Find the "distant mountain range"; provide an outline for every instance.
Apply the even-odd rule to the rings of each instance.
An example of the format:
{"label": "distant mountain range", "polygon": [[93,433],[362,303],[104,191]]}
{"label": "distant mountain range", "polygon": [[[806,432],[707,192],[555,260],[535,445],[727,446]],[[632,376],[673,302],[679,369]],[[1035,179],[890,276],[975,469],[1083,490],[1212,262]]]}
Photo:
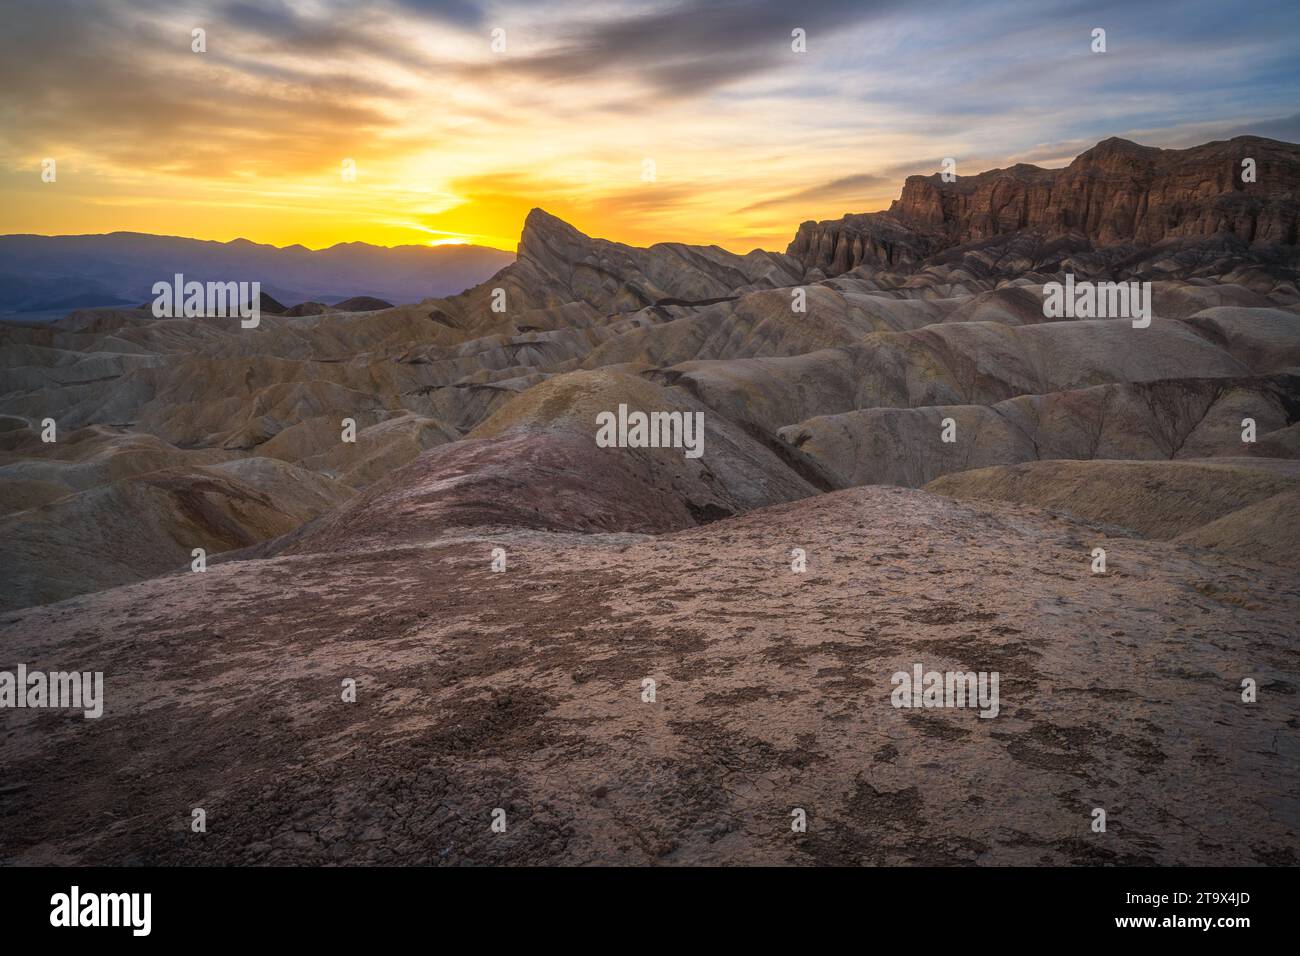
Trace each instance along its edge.
{"label": "distant mountain range", "polygon": [[54,318],[73,309],[107,306],[137,306],[152,299],[152,284],[180,272],[190,281],[261,281],[263,291],[289,305],[309,300],[331,304],[355,296],[369,296],[400,303],[455,294],[486,279],[515,259],[512,253],[480,246],[415,246],[381,247],[359,242],[343,243],[315,252],[299,244],[282,248],[241,239],[223,242],[124,232],[99,235],[72,236],[0,235],[0,313]]}

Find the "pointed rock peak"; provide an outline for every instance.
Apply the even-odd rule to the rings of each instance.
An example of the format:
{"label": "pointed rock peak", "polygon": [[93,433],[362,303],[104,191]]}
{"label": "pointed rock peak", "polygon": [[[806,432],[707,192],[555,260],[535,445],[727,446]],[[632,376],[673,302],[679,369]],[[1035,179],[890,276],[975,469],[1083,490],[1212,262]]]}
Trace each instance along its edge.
{"label": "pointed rock peak", "polygon": [[524,231],[526,235],[530,229],[544,233],[561,233],[588,239],[590,238],[565,221],[547,212],[539,207],[535,207],[529,212],[524,224]]}
{"label": "pointed rock peak", "polygon": [[526,217],[518,249],[518,255],[542,254],[547,250],[571,247],[577,244],[588,244],[592,242],[590,238],[569,224],[538,207],[534,207]]}
{"label": "pointed rock peak", "polygon": [[537,227],[541,227],[551,224],[568,227],[567,223],[555,216],[540,207],[533,207],[527,215],[525,222],[525,227],[532,225]]}

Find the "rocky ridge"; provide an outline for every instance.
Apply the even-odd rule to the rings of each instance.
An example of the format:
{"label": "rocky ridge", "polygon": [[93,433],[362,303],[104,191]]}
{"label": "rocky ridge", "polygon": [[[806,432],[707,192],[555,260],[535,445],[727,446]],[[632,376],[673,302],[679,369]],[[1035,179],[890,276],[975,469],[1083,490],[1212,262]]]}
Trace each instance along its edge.
{"label": "rocky ridge", "polygon": [[[1023,233],[1035,258],[1069,255],[1120,246],[1115,261],[1131,258],[1136,251],[1166,243],[1192,251],[1208,240],[1223,256],[1247,261],[1261,259],[1294,265],[1300,214],[1300,162],[1292,145],[1257,137],[1244,136],[1183,150],[1156,149],[1114,137],[1099,143],[1062,169],[1053,170],[1022,164],[945,181],[940,174],[907,177],[899,197],[886,212],[845,216],[838,220],[803,223],[787,251],[810,272],[832,277],[865,265],[882,271],[913,272],[948,249],[982,243],[1005,246],[1007,238]],[[1255,182],[1242,182],[1242,159],[1255,161]],[[1139,263],[1123,262],[1125,272],[1140,272]]]}

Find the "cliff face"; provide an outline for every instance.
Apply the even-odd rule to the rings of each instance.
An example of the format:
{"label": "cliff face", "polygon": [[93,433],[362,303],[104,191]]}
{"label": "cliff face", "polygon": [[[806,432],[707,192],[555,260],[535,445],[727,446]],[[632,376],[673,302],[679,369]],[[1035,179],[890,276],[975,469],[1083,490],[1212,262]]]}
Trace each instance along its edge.
{"label": "cliff face", "polygon": [[[838,220],[803,223],[787,251],[810,269],[834,276],[864,263],[896,271],[918,265],[924,258],[952,247],[1031,229],[1048,239],[1070,234],[1098,246],[1126,243],[1152,245],[1166,239],[1191,239],[1230,235],[1249,245],[1296,245],[1300,239],[1300,146],[1256,137],[1240,137],[1182,150],[1163,150],[1112,137],[1082,154],[1064,169],[1050,170],[1023,164],[944,182],[939,175],[908,177],[900,195],[887,212],[846,216]],[[1256,182],[1243,184],[1241,161],[1249,157],[1256,161]]]}

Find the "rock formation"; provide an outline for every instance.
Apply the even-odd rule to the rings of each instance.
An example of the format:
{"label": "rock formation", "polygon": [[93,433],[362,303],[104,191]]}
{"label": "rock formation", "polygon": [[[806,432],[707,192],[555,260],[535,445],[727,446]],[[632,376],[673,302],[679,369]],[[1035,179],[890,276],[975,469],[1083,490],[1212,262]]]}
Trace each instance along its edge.
{"label": "rock formation", "polygon": [[[1074,240],[1076,249],[1124,245],[1148,247],[1173,239],[1189,244],[1226,235],[1262,255],[1276,247],[1296,247],[1300,225],[1300,159],[1292,145],[1257,137],[1244,136],[1183,150],[1163,150],[1112,137],[1096,145],[1062,169],[1052,170],[1021,164],[944,182],[941,174],[909,177],[888,212],[845,216],[839,220],[803,223],[787,251],[808,269],[831,277],[863,266],[886,271],[913,271],[942,251],[1029,231],[1042,246],[1061,239]],[[1254,182],[1243,182],[1242,160],[1254,160]]]}

